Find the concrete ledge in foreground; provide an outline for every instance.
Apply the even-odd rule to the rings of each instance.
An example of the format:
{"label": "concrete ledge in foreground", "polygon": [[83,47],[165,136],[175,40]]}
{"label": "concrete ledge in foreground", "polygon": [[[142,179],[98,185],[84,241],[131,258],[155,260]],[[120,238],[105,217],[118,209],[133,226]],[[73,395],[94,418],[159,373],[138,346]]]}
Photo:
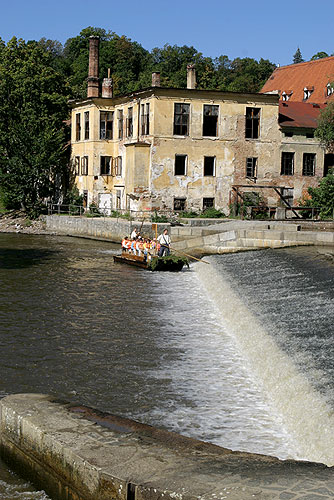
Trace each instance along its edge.
{"label": "concrete ledge in foreground", "polygon": [[0,401],[1,419],[1,455],[10,465],[33,481],[37,486],[45,489],[53,499],[80,500],[171,500],[220,499],[241,500],[258,498],[264,500],[306,498],[327,499],[334,497],[334,482],[332,469],[321,464],[293,461],[283,461],[267,456],[237,452],[161,430],[129,420],[109,415],[83,407],[59,402],[48,396],[32,394],[11,395]]}

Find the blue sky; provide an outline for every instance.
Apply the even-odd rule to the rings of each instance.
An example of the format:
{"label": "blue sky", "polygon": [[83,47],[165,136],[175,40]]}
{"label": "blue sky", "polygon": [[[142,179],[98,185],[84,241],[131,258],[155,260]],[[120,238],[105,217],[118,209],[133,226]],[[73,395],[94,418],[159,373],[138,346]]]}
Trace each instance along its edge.
{"label": "blue sky", "polygon": [[293,55],[299,45],[304,59],[308,60],[317,52],[324,51],[331,55],[334,51],[334,43],[332,35],[332,24],[333,10],[329,3],[321,3],[321,11],[313,0],[291,0],[284,2],[229,0],[209,0],[208,2],[196,0],[145,0],[139,1],[103,0],[99,2],[90,0],[55,0],[19,0],[1,1],[0,37],[7,42],[14,35],[27,40],[45,38],[60,40],[63,44],[68,38],[78,35],[82,29],[88,26],[100,27],[128,37],[138,42],[149,51],[154,47],[161,47],[166,43],[181,45],[192,45],[206,56],[216,57],[225,54],[231,59],[238,57],[248,57],[268,59],[277,64],[291,64]]}

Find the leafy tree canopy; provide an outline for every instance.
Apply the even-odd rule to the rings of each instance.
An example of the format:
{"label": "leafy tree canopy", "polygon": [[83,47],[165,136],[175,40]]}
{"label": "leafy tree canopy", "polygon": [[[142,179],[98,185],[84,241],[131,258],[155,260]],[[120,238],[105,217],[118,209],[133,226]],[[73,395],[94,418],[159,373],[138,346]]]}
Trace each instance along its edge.
{"label": "leafy tree canopy", "polygon": [[318,124],[317,128],[315,132],[315,136],[316,136],[328,151],[334,152],[334,103],[332,102],[326,106],[326,108],[322,110],[318,119]]}
{"label": "leafy tree canopy", "polygon": [[330,173],[320,181],[319,187],[315,188],[308,188],[308,191],[311,197],[307,204],[308,206],[319,207],[321,208],[320,215],[321,218],[332,218],[334,209],[334,177],[333,173]]}
{"label": "leafy tree canopy", "polygon": [[314,60],[320,59],[323,58],[329,57],[329,56],[326,52],[320,51],[322,52],[319,52],[312,56],[311,61]]}

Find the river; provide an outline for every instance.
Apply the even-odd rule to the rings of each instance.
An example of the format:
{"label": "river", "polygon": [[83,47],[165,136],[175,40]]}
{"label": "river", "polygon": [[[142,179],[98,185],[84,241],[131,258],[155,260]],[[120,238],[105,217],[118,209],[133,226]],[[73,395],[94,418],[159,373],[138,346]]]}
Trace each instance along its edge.
{"label": "river", "polygon": [[[333,361],[331,339],[333,320],[333,253],[329,250],[302,248],[206,257],[210,264],[199,263],[180,273],[155,273],[114,263],[112,257],[119,247],[105,242],[65,237],[0,234],[0,323],[2,355],[1,360],[0,396],[24,392],[46,393],[234,449],[273,455],[282,458],[298,458],[321,461],[333,465],[333,453],[330,447],[333,401]],[[35,492],[2,464],[0,471],[0,499],[48,498],[42,492]]]}

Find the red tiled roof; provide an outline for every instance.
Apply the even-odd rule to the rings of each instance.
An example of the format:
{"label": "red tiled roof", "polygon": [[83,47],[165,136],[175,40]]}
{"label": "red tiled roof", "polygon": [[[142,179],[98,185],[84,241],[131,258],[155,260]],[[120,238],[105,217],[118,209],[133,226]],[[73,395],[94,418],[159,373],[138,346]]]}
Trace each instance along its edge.
{"label": "red tiled roof", "polygon": [[317,119],[319,115],[320,111],[326,107],[324,104],[316,104],[300,102],[290,102],[292,101],[284,102],[280,101],[279,106],[279,123],[281,127],[291,127],[310,128],[315,129],[317,126]]}
{"label": "red tiled roof", "polygon": [[288,102],[303,102],[304,94],[304,88],[310,89],[314,88],[312,93],[307,102],[324,103],[334,100],[334,93],[328,98],[326,87],[328,83],[334,82],[334,57],[328,57],[312,61],[289,65],[276,68],[261,90],[262,93],[278,91],[281,96],[284,91],[287,95],[292,92]]}

